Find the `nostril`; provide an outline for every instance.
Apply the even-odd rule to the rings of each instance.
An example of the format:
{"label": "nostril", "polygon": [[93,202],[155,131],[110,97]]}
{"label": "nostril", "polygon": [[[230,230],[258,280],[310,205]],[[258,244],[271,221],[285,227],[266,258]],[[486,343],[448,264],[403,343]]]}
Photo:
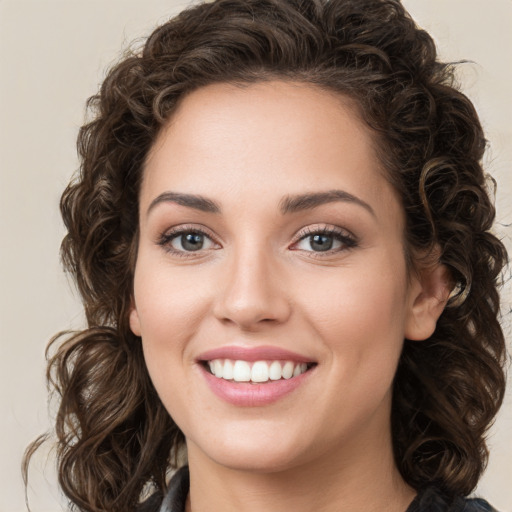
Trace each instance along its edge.
{"label": "nostril", "polygon": [[282,281],[269,274],[270,269],[263,259],[251,252],[249,256],[240,256],[229,268],[229,273],[220,276],[216,290],[216,299],[213,308],[213,313],[217,319],[225,324],[231,322],[248,331],[256,330],[263,325],[270,325],[286,321],[290,314],[290,304]]}

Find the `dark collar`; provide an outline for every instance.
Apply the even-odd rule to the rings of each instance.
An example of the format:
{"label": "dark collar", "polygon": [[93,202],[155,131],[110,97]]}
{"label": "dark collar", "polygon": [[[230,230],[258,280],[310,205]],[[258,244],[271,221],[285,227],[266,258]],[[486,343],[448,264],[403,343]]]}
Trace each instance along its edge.
{"label": "dark collar", "polygon": [[[470,499],[465,499],[460,497],[450,500],[444,496],[436,487],[428,487],[423,490],[421,490],[405,512],[498,512],[484,500],[476,498]],[[188,466],[184,466],[177,471],[173,476],[169,485],[168,491],[159,508],[156,500],[152,508],[141,508],[139,512],[185,512],[186,501],[189,490],[189,475]],[[149,504],[150,499],[143,505]]]}
{"label": "dark collar", "polygon": [[164,499],[158,512],[185,512],[186,501],[189,490],[190,483],[189,482],[189,473],[188,466],[184,466],[177,471],[173,476],[169,484],[168,492]]}

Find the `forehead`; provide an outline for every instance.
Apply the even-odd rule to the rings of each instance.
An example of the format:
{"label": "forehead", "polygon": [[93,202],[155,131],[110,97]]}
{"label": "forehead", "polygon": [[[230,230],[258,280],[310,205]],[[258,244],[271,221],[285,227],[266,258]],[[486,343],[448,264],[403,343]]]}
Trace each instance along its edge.
{"label": "forehead", "polygon": [[[373,154],[373,138],[369,129],[360,118],[357,104],[351,98],[308,84],[297,82],[272,81],[238,85],[226,83],[213,84],[196,90],[182,98],[173,114],[155,142],[148,157],[149,162],[163,144],[174,150],[203,150],[210,154],[218,147],[226,154],[223,147],[224,143],[246,143],[245,151],[264,146],[270,155],[275,150],[282,158],[287,142],[305,143],[304,149],[310,149],[313,144],[316,150],[331,153],[337,149],[343,150],[348,131]],[[289,155],[299,155],[299,147],[288,146]],[[239,151],[241,157],[248,155]]]}
{"label": "forehead", "polygon": [[279,204],[279,195],[340,188],[354,195],[385,205],[383,191],[387,191],[391,199],[396,201],[394,191],[385,178],[385,174],[376,155],[373,134],[360,118],[357,107],[351,99],[307,84],[277,81],[238,86],[222,83],[200,88],[184,98],[168,123],[161,132],[148,156],[141,195],[141,203],[147,202],[166,189],[187,193],[200,193],[223,200],[238,199],[243,203],[254,196],[260,203]]}

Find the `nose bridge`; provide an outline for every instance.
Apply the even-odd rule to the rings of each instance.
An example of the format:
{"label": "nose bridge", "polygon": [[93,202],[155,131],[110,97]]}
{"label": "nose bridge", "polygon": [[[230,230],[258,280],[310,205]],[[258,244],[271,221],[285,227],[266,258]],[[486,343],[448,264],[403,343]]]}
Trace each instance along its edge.
{"label": "nose bridge", "polygon": [[290,313],[289,305],[279,272],[279,262],[269,246],[260,242],[254,237],[246,237],[238,244],[233,246],[231,253],[226,259],[226,267],[223,273],[224,278],[220,284],[216,309],[216,316],[223,321],[230,321],[238,325],[242,328],[249,329],[265,321],[283,322],[287,319]]}

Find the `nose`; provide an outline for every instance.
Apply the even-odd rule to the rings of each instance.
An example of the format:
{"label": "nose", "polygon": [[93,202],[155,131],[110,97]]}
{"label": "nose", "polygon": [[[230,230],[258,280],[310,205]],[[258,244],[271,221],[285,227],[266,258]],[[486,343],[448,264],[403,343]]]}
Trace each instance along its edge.
{"label": "nose", "polygon": [[246,331],[254,331],[271,324],[277,325],[287,321],[291,313],[291,306],[278,265],[271,255],[262,249],[241,251],[226,260],[226,267],[220,275],[219,286],[213,310],[215,317],[223,323],[231,323]]}

